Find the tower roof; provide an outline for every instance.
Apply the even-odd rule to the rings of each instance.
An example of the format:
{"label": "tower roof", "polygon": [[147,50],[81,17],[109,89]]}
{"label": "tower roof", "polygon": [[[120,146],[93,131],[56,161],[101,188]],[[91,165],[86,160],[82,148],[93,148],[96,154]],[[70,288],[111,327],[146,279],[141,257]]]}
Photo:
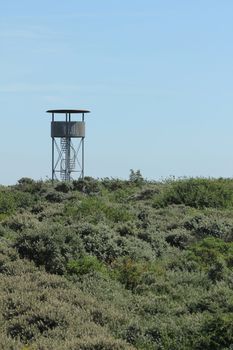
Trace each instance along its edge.
{"label": "tower roof", "polygon": [[90,111],[88,110],[68,109],[57,109],[53,110],[47,110],[47,113],[53,113],[68,114],[79,114],[90,113]]}

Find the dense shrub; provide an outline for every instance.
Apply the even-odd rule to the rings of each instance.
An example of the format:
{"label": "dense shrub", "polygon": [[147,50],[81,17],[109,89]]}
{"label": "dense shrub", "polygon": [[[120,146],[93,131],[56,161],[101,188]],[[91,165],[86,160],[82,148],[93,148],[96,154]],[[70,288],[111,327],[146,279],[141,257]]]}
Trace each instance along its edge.
{"label": "dense shrub", "polygon": [[232,207],[233,203],[233,186],[231,182],[226,180],[220,179],[216,180],[214,179],[190,178],[192,179],[187,179],[172,181],[164,186],[164,188],[160,195],[157,196],[154,203],[155,207],[165,206],[173,204],[184,204],[191,207],[198,208],[206,208],[210,207],[217,208],[225,208]]}
{"label": "dense shrub", "polygon": [[104,269],[104,265],[100,262],[98,260],[95,256],[88,255],[86,255],[81,258],[77,260],[72,260],[67,263],[67,270],[68,274],[74,274],[79,276],[82,275],[95,271],[103,271]]}
{"label": "dense shrub", "polygon": [[122,284],[124,284],[127,289],[130,289],[134,291],[140,284],[142,280],[143,275],[145,272],[147,267],[146,264],[139,263],[135,261],[130,258],[125,258],[122,260],[116,261],[114,264],[114,269],[117,277]]}
{"label": "dense shrub", "polygon": [[0,204],[4,210],[0,214],[1,223],[0,228],[0,348],[6,350],[82,350],[133,349],[144,350],[231,349],[232,340],[233,284],[232,280],[233,256],[233,218],[231,206],[231,196],[232,180],[187,179],[162,183],[133,179],[127,180],[109,179],[97,180],[88,177],[81,181],[66,183],[50,182],[38,183],[25,177],[15,186],[0,188]]}
{"label": "dense shrub", "polygon": [[[5,324],[0,336],[0,344],[6,345],[3,350],[28,349],[42,350],[40,349],[65,350],[81,349],[84,347],[88,349],[134,349],[122,340],[111,334],[105,324],[112,319],[112,325],[118,323],[119,315],[118,311],[102,302],[97,302],[85,292],[81,292],[78,287],[55,275],[49,275],[42,271],[38,271],[32,266],[31,270],[27,270],[22,275],[17,273],[13,276],[5,275],[1,274],[0,285],[0,322]],[[17,257],[12,263],[16,267],[19,261]],[[8,255],[6,249],[4,254]],[[103,323],[99,321],[102,319]]]}
{"label": "dense shrub", "polygon": [[94,197],[87,197],[82,200],[78,202],[75,202],[66,206],[66,215],[70,215],[77,220],[89,217],[88,218],[90,222],[98,222],[105,219],[114,223],[130,221],[133,217],[132,213],[129,210],[126,206],[115,204],[110,203],[100,198]]}
{"label": "dense shrub", "polygon": [[214,282],[214,283],[222,280],[225,276],[225,272],[226,268],[225,269],[225,264],[224,260],[220,260],[219,258],[212,266],[211,265],[208,271],[208,276],[210,280]]}
{"label": "dense shrub", "polygon": [[43,181],[36,181],[30,178],[24,177],[19,180],[18,179],[18,184],[14,187],[21,191],[26,192],[28,192],[32,194],[40,194],[44,192],[45,190],[45,185]]}
{"label": "dense shrub", "polygon": [[195,235],[195,236],[199,238],[203,238],[209,236],[215,237],[218,238],[223,238],[226,234],[226,232],[230,229],[221,220],[201,214],[200,214],[187,219],[184,223],[184,227],[188,230],[192,231]]}
{"label": "dense shrub", "polygon": [[138,231],[136,226],[134,222],[133,221],[131,222],[127,222],[119,223],[116,227],[116,232],[120,234],[122,236],[136,236],[137,231]]}
{"label": "dense shrub", "polygon": [[147,229],[149,227],[150,223],[148,212],[145,210],[140,210],[140,212],[138,214],[138,218],[140,222],[139,226],[144,229]]}
{"label": "dense shrub", "polygon": [[222,240],[217,238],[210,237],[206,238],[190,247],[189,246],[190,257],[195,260],[203,267],[209,267],[214,264],[218,264],[222,261],[225,261],[228,267],[231,268],[233,267],[233,243],[227,243]]}
{"label": "dense shrub", "polygon": [[133,195],[130,199],[133,200],[138,200],[140,201],[145,200],[149,200],[153,199],[154,196],[160,193],[160,192],[159,188],[154,186],[152,188],[151,186],[147,188],[144,188],[139,192]]}
{"label": "dense shrub", "polygon": [[165,238],[166,242],[170,244],[172,246],[183,249],[185,248],[194,240],[192,235],[187,231],[183,229],[177,229],[170,231]]}
{"label": "dense shrub", "polygon": [[29,212],[26,211],[19,214],[16,214],[6,219],[3,223],[4,227],[7,227],[14,231],[22,231],[27,229],[34,228],[35,229],[38,225],[38,220]]}
{"label": "dense shrub", "polygon": [[161,252],[160,252],[156,249],[154,249],[153,245],[140,239],[136,237],[132,237],[128,236],[129,237],[123,237],[119,238],[117,242],[120,247],[121,247],[122,251],[121,255],[123,256],[130,257],[134,259],[138,259],[147,260],[147,261],[155,259]]}
{"label": "dense shrub", "polygon": [[0,214],[9,214],[13,213],[16,209],[21,208],[27,208],[29,207],[35,202],[36,198],[31,196],[29,193],[25,193],[20,191],[12,191],[9,189],[5,190],[1,190],[0,193]]}
{"label": "dense shrub", "polygon": [[155,230],[152,225],[152,227],[150,227],[146,230],[143,230],[139,231],[138,236],[140,239],[148,243],[150,246],[154,254],[154,256],[159,257],[160,257],[167,253],[169,246],[165,239],[165,234],[162,232]]}
{"label": "dense shrub", "polygon": [[229,314],[218,314],[220,315],[209,316],[205,319],[201,328],[200,332],[201,336],[195,339],[195,344],[194,349],[218,350],[225,349],[231,349],[233,342],[233,316]]}
{"label": "dense shrub", "polygon": [[9,247],[9,243],[5,240],[1,238],[0,243],[0,273],[8,273],[9,271],[9,266],[12,261],[14,262],[15,261],[18,259],[18,255],[16,251],[13,249]]}
{"label": "dense shrub", "polygon": [[6,225],[0,224],[0,237],[8,237],[6,236],[10,235],[11,232],[10,231]]}
{"label": "dense shrub", "polygon": [[50,227],[43,226],[34,231],[26,231],[18,235],[14,244],[14,246],[18,251],[21,257],[33,260],[38,265],[44,265],[47,271],[60,274],[65,272],[67,263],[69,260],[79,258],[83,251],[82,243],[78,235],[70,230],[58,225],[55,225]]}
{"label": "dense shrub", "polygon": [[99,336],[95,338],[88,338],[82,341],[77,342],[76,347],[77,349],[84,350],[134,350],[135,348],[127,344],[126,342],[114,339],[115,338],[108,337],[104,337],[100,335],[101,336]]}
{"label": "dense shrub", "polygon": [[126,190],[129,185],[130,185],[129,182],[118,179],[103,178],[101,182],[104,188],[111,192],[113,191],[122,190]]}
{"label": "dense shrub", "polygon": [[71,189],[72,191],[72,184],[69,182],[58,182],[55,186],[55,190],[59,192],[66,193],[68,193]]}
{"label": "dense shrub", "polygon": [[72,184],[73,185],[73,189],[79,191],[83,192],[87,194],[98,193],[101,189],[101,185],[99,181],[94,179],[90,177],[85,177],[84,180],[74,180]]}
{"label": "dense shrub", "polygon": [[65,195],[64,197],[63,193],[53,191],[53,190],[49,191],[45,196],[46,200],[52,203],[58,203],[62,202],[65,198]]}
{"label": "dense shrub", "polygon": [[118,244],[118,240],[112,229],[106,225],[102,224],[95,225],[89,224],[84,224],[79,227],[78,230],[79,233],[86,251],[86,252],[95,256],[102,261],[110,262],[122,255],[122,247]]}

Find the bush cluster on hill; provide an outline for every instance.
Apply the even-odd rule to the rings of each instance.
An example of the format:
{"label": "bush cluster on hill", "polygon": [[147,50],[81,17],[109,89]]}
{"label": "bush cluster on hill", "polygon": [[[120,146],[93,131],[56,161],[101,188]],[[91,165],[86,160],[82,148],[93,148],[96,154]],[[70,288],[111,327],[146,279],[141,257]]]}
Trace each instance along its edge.
{"label": "bush cluster on hill", "polygon": [[212,350],[233,350],[233,179],[182,179],[159,182],[144,180],[140,172],[131,170],[129,180],[86,178],[82,181],[52,183],[23,178],[14,186],[0,187],[0,319],[1,328],[0,348],[6,350],[125,350],[129,349],[162,350],[203,349]]}

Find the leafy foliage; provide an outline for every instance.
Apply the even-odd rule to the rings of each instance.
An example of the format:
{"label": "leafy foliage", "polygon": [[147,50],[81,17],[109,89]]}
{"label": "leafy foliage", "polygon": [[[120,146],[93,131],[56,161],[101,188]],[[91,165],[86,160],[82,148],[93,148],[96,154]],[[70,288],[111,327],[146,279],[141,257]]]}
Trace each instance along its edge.
{"label": "leafy foliage", "polygon": [[77,258],[82,254],[83,248],[82,243],[78,236],[68,229],[58,225],[55,225],[50,227],[43,226],[32,232],[26,231],[18,235],[14,244],[21,257],[33,260],[37,266],[44,265],[47,271],[54,273],[63,274],[65,271],[65,266],[69,260]]}
{"label": "leafy foliage", "polygon": [[229,243],[224,242],[223,240],[211,237],[208,237],[197,243],[189,248],[189,249],[192,254],[192,258],[197,260],[202,266],[210,266],[220,260],[225,261],[229,268],[233,268],[233,242]]}
{"label": "leafy foliage", "polygon": [[35,199],[34,199],[30,194],[19,191],[11,191],[8,189],[3,189],[0,193],[0,214],[9,214],[13,213],[16,209],[21,208],[27,208],[31,206]]}
{"label": "leafy foliage", "polygon": [[67,264],[67,270],[68,274],[75,274],[79,276],[82,275],[95,271],[100,271],[104,270],[104,265],[100,262],[98,260],[95,256],[87,255],[77,260],[70,260]]}
{"label": "leafy foliage", "polygon": [[161,194],[156,200],[154,204],[156,206],[165,206],[173,204],[184,204],[188,206],[201,209],[210,207],[217,208],[225,208],[232,207],[233,203],[233,188],[231,182],[227,180],[221,179],[218,180],[212,179],[191,178],[168,183],[164,190]]}
{"label": "leafy foliage", "polygon": [[1,328],[0,348],[6,350],[85,350],[136,350],[231,349],[233,342],[232,334],[233,290],[232,274],[233,264],[233,179],[183,179],[160,182],[146,181],[139,171],[131,170],[128,181],[107,178],[100,180],[87,177],[82,181],[52,183],[23,178],[13,187],[0,187],[0,319]]}

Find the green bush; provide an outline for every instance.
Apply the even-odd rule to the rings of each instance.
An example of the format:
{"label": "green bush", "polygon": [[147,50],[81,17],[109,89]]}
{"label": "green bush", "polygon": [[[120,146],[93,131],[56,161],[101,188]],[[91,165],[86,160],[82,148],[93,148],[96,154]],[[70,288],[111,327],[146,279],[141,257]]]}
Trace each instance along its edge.
{"label": "green bush", "polygon": [[200,214],[185,220],[183,226],[188,230],[192,231],[197,238],[202,238],[210,236],[218,238],[224,238],[224,237],[229,229],[222,221],[213,217],[209,217],[206,215]]}
{"label": "green bush", "polygon": [[83,192],[87,194],[97,193],[100,192],[101,188],[100,182],[90,177],[85,177],[84,180],[74,180],[72,184],[73,184],[73,189],[79,191]]}
{"label": "green bush", "polygon": [[126,206],[111,203],[107,202],[101,198],[95,197],[86,197],[81,201],[70,204],[70,203],[66,205],[66,214],[69,215],[77,220],[83,219],[88,217],[88,221],[97,223],[101,220],[105,221],[105,219],[114,223],[130,221],[133,217],[132,213],[129,210]]}
{"label": "green bush", "polygon": [[189,233],[189,232],[183,229],[175,229],[166,234],[165,241],[168,243],[172,246],[182,249],[184,249],[194,240],[192,236]]}
{"label": "green bush", "polygon": [[77,203],[70,205],[70,204],[66,206],[66,213],[77,219],[81,219],[83,218],[90,217],[90,221],[99,222],[101,218],[102,220],[106,219],[114,223],[130,221],[133,217],[133,216],[126,206],[123,206],[119,204],[113,204],[107,202],[101,198],[93,197],[86,197],[81,201]]}
{"label": "green bush", "polygon": [[129,181],[137,185],[142,185],[144,181],[143,177],[140,171],[140,170],[133,171],[135,170],[131,169],[130,170]]}
{"label": "green bush", "polygon": [[194,349],[218,350],[225,349],[230,349],[233,343],[233,318],[232,314],[220,314],[212,316],[208,316],[204,321],[200,331],[200,336],[194,341],[195,343]]}
{"label": "green bush", "polygon": [[145,350],[230,349],[232,342],[233,283],[232,279],[233,257],[233,220],[231,203],[232,179],[188,179],[158,183],[111,179],[96,180],[89,178],[69,184],[45,182],[40,184],[24,177],[16,186],[0,187],[0,202],[2,206],[0,232],[0,350],[69,350],[132,349]]}
{"label": "green bush", "polygon": [[92,255],[86,256],[86,255],[81,258],[77,260],[72,260],[67,263],[67,270],[68,274],[82,275],[87,274],[91,272],[98,271],[103,271],[104,269],[104,265],[100,262],[98,260],[95,256],[90,256]]}
{"label": "green bush", "polygon": [[9,214],[13,213],[16,209],[21,208],[25,208],[25,209],[29,207],[37,200],[28,193],[26,193],[19,191],[13,191],[9,189],[6,190],[1,190],[0,193],[0,214]]}
{"label": "green bush", "polygon": [[21,257],[33,260],[37,266],[44,265],[46,269],[46,271],[59,274],[63,274],[66,269],[67,262],[72,259],[78,259],[83,253],[83,246],[81,241],[77,234],[76,234],[70,230],[58,225],[48,227],[44,226],[34,231],[26,231],[19,234],[15,241],[14,246],[18,251]]}
{"label": "green bush", "polygon": [[124,258],[121,260],[119,260],[114,263],[114,267],[115,273],[118,279],[126,288],[131,290],[134,291],[141,284],[143,275],[147,269],[147,265],[142,263],[136,262],[130,258]]}
{"label": "green bush", "polygon": [[60,192],[56,192],[52,190],[50,191],[45,195],[45,199],[50,202],[53,203],[61,203],[65,198],[64,194]]}
{"label": "green bush", "polygon": [[77,342],[75,349],[86,350],[137,350],[126,343],[126,342],[109,337],[104,337],[101,335],[97,336],[99,337],[93,338],[88,338],[82,341]]}
{"label": "green bush", "polygon": [[118,240],[112,229],[106,225],[102,224],[95,225],[89,224],[85,224],[78,227],[78,231],[82,240],[86,252],[97,257],[99,260],[104,261],[109,263],[114,260],[118,257],[122,255],[122,247],[118,244]]}
{"label": "green bush", "polygon": [[157,231],[154,227],[153,225],[146,230],[143,230],[138,233],[138,237],[139,239],[148,243],[153,251],[154,257],[161,257],[165,255],[167,253],[169,246],[165,239],[165,235],[163,232]]}
{"label": "green bush", "polygon": [[9,243],[8,241],[1,238],[0,243],[0,273],[5,274],[9,273],[9,267],[10,263],[15,261],[18,259],[18,255],[15,249],[9,247]]}
{"label": "green bush", "polygon": [[225,262],[219,259],[209,268],[208,272],[208,276],[210,279],[210,280],[214,282],[214,283],[219,281],[223,279],[225,276]]}
{"label": "green bush", "polygon": [[45,185],[43,181],[36,181],[30,178],[24,177],[19,180],[17,185],[12,188],[15,188],[23,192],[28,192],[32,194],[40,194],[44,192],[45,190]]}
{"label": "green bush", "polygon": [[55,186],[55,190],[59,192],[66,193],[68,193],[71,189],[72,191],[72,184],[69,182],[58,182]]}
{"label": "green bush", "polygon": [[118,179],[103,178],[101,182],[104,188],[105,188],[110,192],[121,190],[126,190],[130,184],[128,181],[125,181]]}
{"label": "green bush", "polygon": [[155,249],[151,244],[140,239],[136,237],[130,236],[126,237],[121,237],[117,240],[117,244],[121,247],[122,251],[121,256],[124,256],[132,258],[138,260],[143,260],[150,261],[154,260],[157,256],[161,254],[161,250],[160,252],[159,249]]}
{"label": "green bush", "polygon": [[35,229],[38,225],[38,221],[30,212],[26,211],[25,212],[21,212],[23,213],[13,215],[5,220],[3,224],[5,226],[3,227],[9,228],[14,231],[21,231],[32,228]]}
{"label": "green bush", "polygon": [[126,222],[120,223],[117,225],[116,226],[116,232],[120,234],[120,236],[136,236],[137,231],[138,231],[136,226],[134,222],[133,221],[131,222]]}
{"label": "green bush", "polygon": [[8,227],[5,226],[7,225],[0,224],[0,240],[2,236],[3,237],[6,237],[11,234],[11,232]]}
{"label": "green bush", "polygon": [[184,204],[188,206],[201,209],[210,207],[215,208],[228,208],[233,206],[233,187],[232,183],[228,180],[218,179],[190,178],[181,180],[171,181],[165,185],[163,190],[156,198],[154,202],[154,207],[162,207],[167,206],[173,204]]}
{"label": "green bush", "polygon": [[229,268],[233,267],[232,261],[233,262],[232,255],[233,257],[233,243],[227,243],[220,239],[211,237],[209,237],[204,239],[190,247],[188,251],[190,252],[190,258],[196,261],[204,268],[212,266],[214,264],[219,264],[221,265],[220,261],[225,262]]}

